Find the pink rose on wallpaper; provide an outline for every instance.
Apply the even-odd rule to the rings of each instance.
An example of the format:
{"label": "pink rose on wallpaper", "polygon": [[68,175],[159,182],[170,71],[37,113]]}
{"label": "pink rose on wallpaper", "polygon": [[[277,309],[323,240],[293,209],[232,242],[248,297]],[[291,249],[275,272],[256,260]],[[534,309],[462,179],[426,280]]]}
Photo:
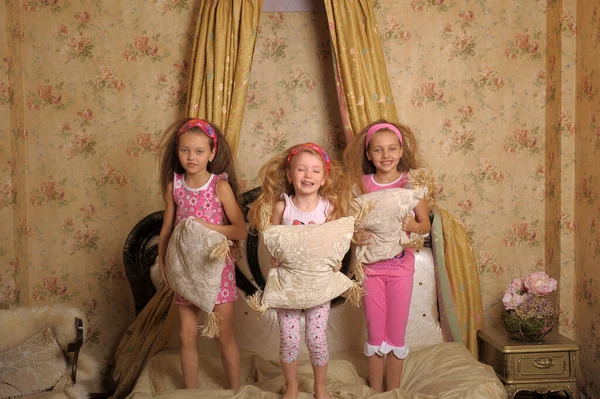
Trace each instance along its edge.
{"label": "pink rose on wallpaper", "polygon": [[68,35],[68,28],[66,25],[62,24],[56,28],[56,35],[60,37]]}
{"label": "pink rose on wallpaper", "polygon": [[256,103],[256,93],[253,91],[248,90],[246,97],[246,101],[248,105],[255,105]]}
{"label": "pink rose on wallpaper", "polygon": [[468,212],[472,210],[473,208],[473,204],[471,200],[467,199],[467,200],[460,202],[457,203],[458,206],[463,209],[464,212]]}
{"label": "pink rose on wallpaper", "polygon": [[65,193],[63,189],[59,187],[57,187],[56,182],[52,181],[44,181],[40,186],[40,192],[45,195],[48,199],[53,200],[60,200],[64,199]]}
{"label": "pink rose on wallpaper", "polygon": [[90,16],[88,12],[81,12],[83,13],[76,14],[75,13],[74,18],[80,22],[81,24],[85,24],[90,21]]}
{"label": "pink rose on wallpaper", "polygon": [[124,90],[125,86],[124,82],[121,80],[113,80],[112,83],[114,89],[118,92],[120,92]]}
{"label": "pink rose on wallpaper", "polygon": [[497,77],[493,79],[493,81],[494,85],[498,88],[502,88],[504,85],[504,81],[502,77]]}
{"label": "pink rose on wallpaper", "polygon": [[276,12],[269,15],[269,19],[273,21],[276,24],[280,24],[284,22],[285,20],[285,16],[284,14],[280,12]]}
{"label": "pink rose on wallpaper", "polygon": [[51,85],[43,85],[38,87],[37,91],[37,95],[42,99],[46,101],[50,100],[52,97],[53,86]]}
{"label": "pink rose on wallpaper", "polygon": [[186,73],[187,73],[189,66],[187,61],[184,60],[179,63],[177,63],[173,64],[173,65],[178,72],[183,74]]}
{"label": "pink rose on wallpaper", "polygon": [[463,17],[466,21],[470,22],[474,20],[475,18],[474,12],[469,10],[463,13],[459,14],[459,16]]}
{"label": "pink rose on wallpaper", "polygon": [[146,52],[148,49],[150,38],[147,36],[139,36],[135,38],[134,39],[134,47],[138,50],[142,52]]}
{"label": "pink rose on wallpaper", "polygon": [[536,236],[536,232],[534,230],[530,230],[529,224],[525,221],[521,221],[513,225],[513,233],[520,239],[524,241],[531,241],[535,240]]}
{"label": "pink rose on wallpaper", "polygon": [[530,44],[529,45],[530,36],[529,34],[519,33],[515,36],[514,42],[515,41],[516,46],[524,50],[527,50]]}
{"label": "pink rose on wallpaper", "polygon": [[270,113],[274,118],[275,120],[279,120],[283,119],[286,115],[285,109],[284,111],[283,108],[279,108],[277,109],[270,112]]}
{"label": "pink rose on wallpaper", "polygon": [[421,88],[421,91],[423,95],[427,97],[431,97],[434,95],[434,91],[436,87],[436,85],[433,81],[429,81],[429,82],[424,83]]}
{"label": "pink rose on wallpaper", "polygon": [[102,65],[101,64],[98,79],[103,82],[108,81],[113,78],[115,74],[113,70],[110,66]]}
{"label": "pink rose on wallpaper", "polygon": [[525,278],[523,282],[528,291],[540,295],[546,295],[557,289],[557,280],[548,276],[545,272],[539,271],[540,272],[535,272]]}
{"label": "pink rose on wallpaper", "polygon": [[91,42],[91,38],[84,36],[79,33],[77,33],[69,39],[69,45],[74,56],[78,56],[85,52],[89,50],[89,46]]}
{"label": "pink rose on wallpaper", "polygon": [[94,118],[93,111],[89,110],[91,109],[87,109],[77,113],[77,115],[81,117],[86,120],[93,120]]}

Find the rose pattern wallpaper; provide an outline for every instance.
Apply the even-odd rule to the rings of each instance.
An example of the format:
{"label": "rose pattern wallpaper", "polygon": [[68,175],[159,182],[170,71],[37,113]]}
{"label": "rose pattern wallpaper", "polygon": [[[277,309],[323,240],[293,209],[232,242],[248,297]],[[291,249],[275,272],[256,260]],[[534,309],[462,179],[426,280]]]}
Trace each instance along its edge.
{"label": "rose pattern wallpaper", "polygon": [[[600,271],[596,266],[600,257],[600,167],[596,161],[600,147],[600,14],[600,0],[535,0],[515,3],[496,0],[373,0],[399,118],[414,128],[424,159],[439,184],[438,203],[460,219],[470,235],[478,263],[487,325],[498,324],[503,292],[513,277],[544,269],[559,282],[560,332],[578,341],[584,350],[580,354],[580,389],[588,397],[600,396],[600,381],[594,372],[600,365]],[[184,114],[193,37],[199,0],[157,0],[146,2],[47,0],[5,0],[0,3],[0,218],[0,302],[26,306],[65,303],[84,309],[89,320],[85,343],[104,365],[104,380],[109,376],[112,356],[121,334],[134,316],[133,303],[122,263],[123,240],[139,219],[163,206],[158,186],[156,157],[162,129]],[[339,159],[344,143],[335,88],[326,16],[322,13],[262,13],[260,22],[237,160],[242,191],[258,185],[257,172],[265,159],[298,142],[318,141]]]}

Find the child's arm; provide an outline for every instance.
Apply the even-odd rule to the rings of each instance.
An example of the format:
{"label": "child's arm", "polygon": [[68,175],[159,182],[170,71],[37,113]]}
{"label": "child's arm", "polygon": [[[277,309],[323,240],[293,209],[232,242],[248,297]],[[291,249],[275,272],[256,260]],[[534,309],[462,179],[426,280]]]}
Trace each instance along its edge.
{"label": "child's arm", "polygon": [[212,224],[200,218],[196,219],[199,223],[224,235],[230,240],[240,240],[246,237],[247,233],[246,227],[242,212],[237,203],[232,189],[228,182],[224,180],[220,180],[217,185],[217,196],[223,207],[226,216],[230,224],[226,225],[218,225]]}
{"label": "child's arm", "polygon": [[421,199],[417,205],[414,209],[415,214],[415,218],[408,216],[403,219],[402,225],[402,229],[407,232],[411,232],[419,234],[425,234],[430,231],[431,227],[429,216],[429,212],[428,207],[424,199]]}
{"label": "child's arm", "polygon": [[283,201],[277,201],[274,206],[273,208],[271,217],[270,222],[272,224],[276,224],[278,225],[282,223],[282,219],[285,208],[285,202]]}
{"label": "child's arm", "polygon": [[158,260],[162,278],[167,287],[171,288],[166,277],[165,260],[167,247],[173,230],[176,210],[176,206],[173,200],[173,183],[171,182],[168,186],[164,197],[165,207],[162,226],[159,237],[158,252]]}
{"label": "child's arm", "polygon": [[[272,224],[276,224],[278,225],[282,223],[282,219],[285,208],[285,201],[277,201],[274,206],[272,212],[270,222]],[[278,267],[280,264],[279,260],[272,256],[271,255],[270,263],[271,267]]]}

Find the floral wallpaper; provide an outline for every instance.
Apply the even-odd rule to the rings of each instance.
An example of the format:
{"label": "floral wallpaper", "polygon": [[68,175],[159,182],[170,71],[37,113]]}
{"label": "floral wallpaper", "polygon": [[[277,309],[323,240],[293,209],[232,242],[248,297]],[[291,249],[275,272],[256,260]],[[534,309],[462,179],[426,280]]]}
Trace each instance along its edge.
{"label": "floral wallpaper", "polygon": [[[600,172],[593,161],[600,144],[597,58],[600,33],[599,0],[536,0],[515,3],[496,0],[374,0],[393,91],[400,118],[416,130],[423,157],[439,183],[438,203],[460,219],[471,236],[478,263],[487,325],[498,324],[503,291],[513,277],[544,269],[560,281],[560,332],[578,341],[586,350],[581,353],[581,385],[589,397],[600,396],[600,381],[593,373],[600,361],[600,305],[594,297],[600,278],[594,264],[600,252],[596,187]],[[30,306],[64,302],[84,309],[88,318],[86,345],[104,364],[104,380],[108,377],[113,353],[121,334],[135,314],[122,262],[122,244],[137,220],[163,206],[158,187],[156,155],[161,131],[184,112],[192,38],[199,0],[157,0],[149,2],[42,0],[4,0],[0,5],[2,34],[0,41],[0,216],[4,222],[0,227],[0,302]],[[333,76],[326,17],[323,13],[262,13],[237,160],[242,190],[258,185],[257,172],[265,159],[293,144],[310,140],[320,142],[338,158],[344,145]]]}

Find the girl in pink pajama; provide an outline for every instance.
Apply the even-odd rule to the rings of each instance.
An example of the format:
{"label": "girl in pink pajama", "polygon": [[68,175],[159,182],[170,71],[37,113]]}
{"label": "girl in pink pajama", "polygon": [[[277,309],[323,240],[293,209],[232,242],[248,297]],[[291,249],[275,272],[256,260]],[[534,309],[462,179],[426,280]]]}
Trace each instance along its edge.
{"label": "girl in pink pajama", "polygon": [[[305,143],[291,147],[283,153],[267,162],[261,169],[262,193],[253,206],[250,215],[251,222],[258,227],[262,225],[260,210],[266,205],[267,209],[272,209],[270,224],[296,225],[319,224],[347,215],[351,194],[350,187],[347,179],[343,177],[341,169],[335,161],[331,161],[327,152],[315,143]],[[314,394],[319,399],[331,398],[326,389],[326,375],[329,356],[327,340],[327,325],[330,306],[329,302],[307,309],[277,309],[280,332],[280,362],[286,382],[284,398],[294,398],[298,397],[297,362],[301,342],[300,319],[303,312],[305,316],[305,336],[314,374]],[[277,259],[272,258],[271,265],[278,268]]]}
{"label": "girl in pink pajama", "polygon": [[[412,249],[407,249],[393,258],[365,265],[365,295],[363,299],[368,335],[364,350],[368,360],[370,386],[378,392],[382,392],[384,387],[384,369],[386,369],[386,389],[391,390],[399,387],[401,382],[403,362],[409,351],[405,338],[412,291],[415,257]],[[407,126],[378,122],[367,128],[349,144],[344,153],[346,169],[359,194],[392,188],[407,188],[408,172],[418,167],[414,134]],[[422,199],[414,209],[415,217],[408,217],[403,220],[403,230],[410,233],[427,233],[430,228],[427,204]],[[360,242],[368,243],[369,233],[365,232],[357,237]]]}

